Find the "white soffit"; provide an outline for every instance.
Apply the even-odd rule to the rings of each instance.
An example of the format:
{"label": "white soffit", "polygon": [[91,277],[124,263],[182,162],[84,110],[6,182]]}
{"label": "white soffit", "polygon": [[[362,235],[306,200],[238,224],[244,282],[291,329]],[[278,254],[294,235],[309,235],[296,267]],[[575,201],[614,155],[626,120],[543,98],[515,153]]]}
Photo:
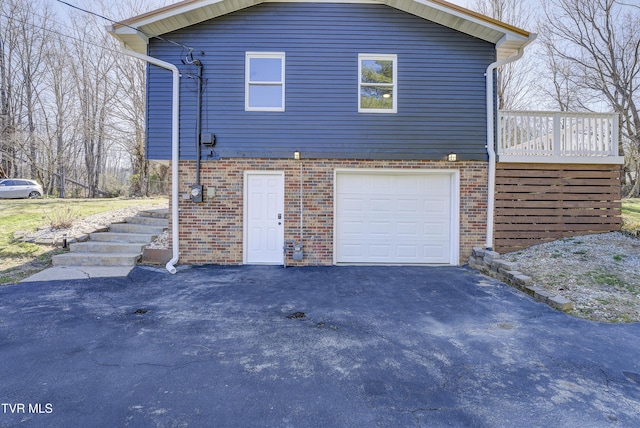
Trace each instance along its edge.
{"label": "white soffit", "polygon": [[[148,39],[146,35],[162,35],[192,25],[265,2],[304,2],[385,4],[389,6],[495,44],[498,52],[498,59],[508,57],[528,42],[531,34],[525,31],[442,0],[187,0],[147,13],[126,20],[109,28],[109,32],[123,43],[130,49],[146,54]],[[139,28],[139,32],[130,27]]]}

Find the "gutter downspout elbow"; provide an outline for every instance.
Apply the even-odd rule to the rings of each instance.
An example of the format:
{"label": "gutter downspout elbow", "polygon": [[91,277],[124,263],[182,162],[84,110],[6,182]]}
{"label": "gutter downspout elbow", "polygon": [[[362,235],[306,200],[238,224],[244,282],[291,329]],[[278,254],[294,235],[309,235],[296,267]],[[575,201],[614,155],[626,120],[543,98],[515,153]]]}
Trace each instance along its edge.
{"label": "gutter downspout elbow", "polygon": [[496,153],[495,149],[494,112],[494,95],[493,86],[494,82],[493,73],[497,68],[507,64],[521,59],[524,53],[524,48],[536,39],[537,34],[531,34],[525,44],[518,50],[517,54],[504,59],[493,62],[486,68],[486,97],[487,119],[487,142],[486,146],[489,159],[487,203],[487,217],[486,248],[491,250],[493,246],[494,230],[495,198]]}
{"label": "gutter downspout elbow", "polygon": [[179,259],[179,227],[178,204],[178,194],[179,188],[178,183],[179,171],[178,167],[179,159],[179,98],[180,76],[178,68],[174,65],[156,58],[133,51],[122,46],[123,52],[128,55],[142,60],[157,66],[171,71],[173,76],[172,97],[172,156],[171,160],[172,168],[172,187],[171,202],[172,224],[172,258],[165,266],[166,270],[172,274],[176,273],[175,265]]}

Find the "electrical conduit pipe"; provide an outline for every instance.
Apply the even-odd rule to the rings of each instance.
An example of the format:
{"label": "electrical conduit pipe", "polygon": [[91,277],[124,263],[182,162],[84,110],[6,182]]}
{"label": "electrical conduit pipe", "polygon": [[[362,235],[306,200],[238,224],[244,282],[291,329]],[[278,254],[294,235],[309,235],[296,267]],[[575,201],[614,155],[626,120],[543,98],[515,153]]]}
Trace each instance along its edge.
{"label": "electrical conduit pipe", "polygon": [[486,248],[491,250],[493,246],[495,202],[495,185],[496,163],[496,154],[494,146],[494,119],[494,96],[493,85],[494,83],[493,72],[498,68],[509,63],[514,62],[522,58],[525,47],[536,39],[537,34],[531,34],[525,44],[518,50],[517,54],[501,60],[493,62],[487,67],[485,75],[486,79],[486,97],[487,119],[487,142],[486,146],[489,159],[488,184],[487,217]]}
{"label": "electrical conduit pipe", "polygon": [[179,259],[179,227],[178,204],[178,193],[179,189],[178,182],[179,144],[179,97],[180,75],[178,68],[172,64],[147,55],[130,50],[123,46],[122,49],[125,54],[142,60],[157,66],[171,71],[173,75],[172,98],[172,156],[171,160],[172,168],[172,181],[171,202],[172,224],[172,258],[165,266],[166,270],[172,274],[176,273],[175,265]]}

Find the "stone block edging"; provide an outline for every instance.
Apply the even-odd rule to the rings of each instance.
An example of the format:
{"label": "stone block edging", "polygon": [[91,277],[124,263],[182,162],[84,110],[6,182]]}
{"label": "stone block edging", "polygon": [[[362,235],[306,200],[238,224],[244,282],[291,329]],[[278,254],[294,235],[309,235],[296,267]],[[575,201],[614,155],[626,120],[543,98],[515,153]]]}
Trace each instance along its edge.
{"label": "stone block edging", "polygon": [[574,304],[568,299],[560,295],[557,295],[543,288],[532,285],[532,278],[519,271],[516,263],[511,262],[501,259],[500,254],[494,251],[478,248],[473,248],[468,262],[469,266],[485,274],[508,284],[532,296],[538,301],[542,302],[556,309],[563,311],[571,310]]}

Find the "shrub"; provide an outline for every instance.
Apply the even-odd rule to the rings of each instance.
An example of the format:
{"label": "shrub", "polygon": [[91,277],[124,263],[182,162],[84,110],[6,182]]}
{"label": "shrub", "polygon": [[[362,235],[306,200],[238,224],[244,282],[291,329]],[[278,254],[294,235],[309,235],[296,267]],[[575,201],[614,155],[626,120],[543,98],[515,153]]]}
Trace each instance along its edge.
{"label": "shrub", "polygon": [[45,211],[45,217],[49,223],[49,226],[53,229],[63,229],[71,227],[74,221],[78,218],[78,214],[77,210],[75,206],[71,204],[67,204],[53,211]]}

